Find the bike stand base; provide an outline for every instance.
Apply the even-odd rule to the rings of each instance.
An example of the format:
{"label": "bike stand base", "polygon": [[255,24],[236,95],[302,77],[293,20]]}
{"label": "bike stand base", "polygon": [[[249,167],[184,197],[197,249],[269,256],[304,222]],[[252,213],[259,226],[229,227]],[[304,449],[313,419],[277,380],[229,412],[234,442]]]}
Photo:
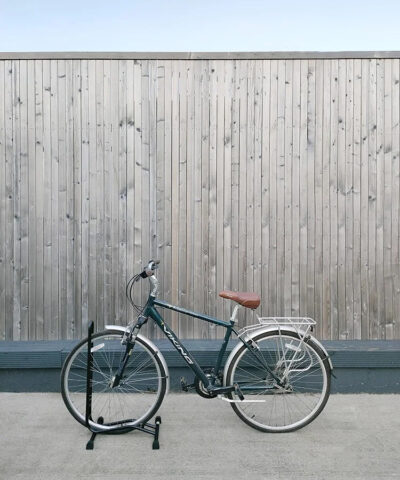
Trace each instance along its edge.
{"label": "bike stand base", "polygon": [[[88,345],[87,356],[87,368],[86,391],[86,402],[85,425],[92,434],[90,439],[86,445],[86,450],[93,450],[95,438],[99,434],[120,434],[129,432],[133,430],[139,430],[154,436],[154,438],[152,446],[153,450],[159,449],[159,433],[161,421],[161,417],[157,416],[155,419],[155,424],[147,423],[143,423],[133,426],[123,426],[124,420],[107,424],[108,430],[97,430],[91,427],[90,422],[92,419],[92,389],[93,373],[92,369],[93,363],[93,349],[92,337],[94,330],[94,324],[92,321],[88,328],[88,337],[87,341]],[[104,418],[100,416],[96,423],[100,425],[104,424]],[[135,419],[128,419],[124,422],[134,422]]]}
{"label": "bike stand base", "polygon": [[159,439],[158,441],[159,436],[159,432],[161,421],[161,417],[159,416],[157,416],[155,420],[155,427],[154,438],[153,442],[152,447],[153,450],[158,449],[160,448],[159,443]]}
{"label": "bike stand base", "polygon": [[[94,446],[94,441],[98,432],[93,432],[92,430],[92,434],[90,439],[87,443],[86,446],[86,450],[93,450]],[[103,417],[99,417],[97,421],[98,424],[103,424],[104,420]]]}
{"label": "bike stand base", "polygon": [[[127,427],[118,427],[112,430],[108,431],[100,431],[96,432],[91,429],[92,434],[89,440],[86,445],[86,450],[94,450],[94,443],[95,439],[98,434],[120,434],[127,433],[133,430],[139,430],[154,436],[154,439],[152,445],[152,450],[157,450],[160,448],[159,441],[159,434],[161,421],[161,417],[157,416],[155,419],[155,424],[146,423],[139,426]],[[98,424],[103,424],[104,420],[101,416],[97,421]]]}

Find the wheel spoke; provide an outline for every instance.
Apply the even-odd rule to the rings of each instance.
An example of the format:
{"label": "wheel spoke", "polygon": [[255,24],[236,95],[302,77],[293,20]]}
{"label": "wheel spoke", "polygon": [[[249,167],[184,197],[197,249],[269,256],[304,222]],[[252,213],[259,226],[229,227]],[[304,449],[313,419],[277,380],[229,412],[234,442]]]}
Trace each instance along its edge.
{"label": "wheel spoke", "polygon": [[[118,370],[121,361],[125,354],[126,346],[121,344],[122,333],[107,332],[94,335],[92,341],[94,346],[92,369],[92,414],[93,422],[100,430],[110,428],[110,424],[122,421],[133,424],[144,422],[156,412],[165,394],[167,376],[160,362],[149,347],[137,337],[133,352],[128,361],[119,385],[111,388],[111,380]],[[63,368],[62,380],[63,399],[72,415],[80,422],[84,424],[86,409],[87,359],[87,342],[81,342],[71,353],[68,357]],[[104,419],[104,425],[95,423],[101,415]]]}
{"label": "wheel spoke", "polygon": [[[318,415],[326,402],[329,393],[328,378],[328,373],[322,357],[311,342],[305,343],[295,333],[283,334],[267,332],[256,339],[258,350],[252,350],[242,347],[238,352],[228,367],[227,384],[238,383],[245,397],[249,399],[256,397],[265,400],[260,403],[237,403],[231,404],[235,411],[245,422],[254,427],[267,431],[285,431],[299,428],[310,421]],[[277,383],[269,372],[273,372],[281,381]],[[266,389],[261,388],[264,384]]]}

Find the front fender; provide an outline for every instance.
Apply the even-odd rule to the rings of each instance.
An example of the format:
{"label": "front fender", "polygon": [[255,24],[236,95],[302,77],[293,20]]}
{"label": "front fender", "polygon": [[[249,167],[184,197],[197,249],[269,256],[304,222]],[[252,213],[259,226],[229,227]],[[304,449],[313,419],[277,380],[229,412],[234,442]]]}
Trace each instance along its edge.
{"label": "front fender", "polygon": [[[230,363],[238,351],[243,345],[243,344],[240,340],[231,352],[225,364],[223,380],[225,386],[226,384],[226,380],[228,367]],[[246,334],[248,338],[252,339],[259,334],[278,330],[275,324],[270,326],[264,327],[250,331]],[[331,371],[333,370],[333,365],[330,356],[325,348],[315,337],[311,336],[312,340],[322,351],[325,355],[328,360]],[[298,333],[297,329],[293,327],[285,325],[282,330]]]}
{"label": "front fender", "polygon": [[[168,366],[166,362],[164,357],[156,345],[146,337],[138,333],[137,337],[147,346],[155,351],[162,364],[164,369],[166,373],[166,395],[169,391],[170,383],[170,378]],[[115,330],[119,331],[123,333],[126,331],[126,327],[122,326],[112,325],[106,325],[105,328],[107,330]]]}

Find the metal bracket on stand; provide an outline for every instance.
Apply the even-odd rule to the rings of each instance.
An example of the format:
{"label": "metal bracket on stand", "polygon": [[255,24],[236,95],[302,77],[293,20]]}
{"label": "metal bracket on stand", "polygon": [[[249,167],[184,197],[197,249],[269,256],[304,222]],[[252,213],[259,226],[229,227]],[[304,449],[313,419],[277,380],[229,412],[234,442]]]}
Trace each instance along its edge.
{"label": "metal bracket on stand", "polygon": [[[133,426],[123,424],[124,420],[107,424],[110,428],[106,430],[101,430],[93,426],[90,422],[93,422],[92,415],[93,364],[93,356],[92,347],[93,349],[92,337],[94,330],[94,324],[92,321],[88,328],[88,341],[87,364],[86,404],[85,421],[85,425],[92,434],[90,439],[86,445],[86,450],[93,450],[94,446],[94,441],[97,434],[120,434],[127,433],[133,430],[139,430],[154,436],[152,447],[152,450],[159,449],[159,431],[162,417],[158,416],[155,419],[155,424],[153,424],[146,422]],[[103,417],[99,417],[96,424],[104,424],[104,420]]]}

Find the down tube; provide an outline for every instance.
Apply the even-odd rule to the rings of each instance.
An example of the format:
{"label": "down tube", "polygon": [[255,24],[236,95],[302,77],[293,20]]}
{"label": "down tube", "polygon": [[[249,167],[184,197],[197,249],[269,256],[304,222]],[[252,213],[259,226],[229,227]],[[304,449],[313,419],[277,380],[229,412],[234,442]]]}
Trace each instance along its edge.
{"label": "down tube", "polygon": [[155,308],[152,306],[145,312],[156,322],[159,327],[164,333],[178,352],[183,358],[198,378],[200,378],[204,386],[209,386],[209,380],[202,370],[198,363],[194,358],[181,344],[179,340],[169,326],[165,323],[163,319]]}

